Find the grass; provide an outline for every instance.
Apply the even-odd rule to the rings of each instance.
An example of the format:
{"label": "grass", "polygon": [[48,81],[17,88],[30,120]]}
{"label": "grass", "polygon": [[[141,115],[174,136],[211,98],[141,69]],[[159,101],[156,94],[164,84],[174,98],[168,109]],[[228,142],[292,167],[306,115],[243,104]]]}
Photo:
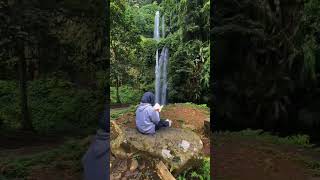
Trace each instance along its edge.
{"label": "grass", "polygon": [[125,114],[129,112],[135,112],[136,106],[132,105],[127,108],[111,109],[110,112],[110,119],[113,120],[114,120]]}
{"label": "grass", "polygon": [[23,178],[29,175],[32,167],[42,167],[40,168],[51,167],[61,169],[69,169],[73,172],[81,172],[82,170],[81,160],[84,153],[88,148],[78,140],[70,140],[64,144],[60,147],[49,151],[43,152],[25,157],[17,157],[13,158],[1,159],[0,166],[2,177],[0,175],[0,179],[10,179]]}
{"label": "grass", "polygon": [[[210,108],[206,105],[208,104],[197,104],[190,102],[185,102],[187,103],[183,103],[183,105],[199,109],[204,109],[202,110],[210,111]],[[179,104],[178,102],[177,104]]]}
{"label": "grass", "polygon": [[284,145],[292,145],[305,148],[310,148],[314,146],[313,144],[310,144],[310,137],[307,135],[302,135],[300,134],[292,136],[283,137],[275,136],[268,132],[264,132],[263,130],[255,130],[247,129],[242,131],[234,132],[227,131],[221,132],[217,132],[214,134],[222,134],[225,136],[232,136],[245,137],[253,139],[267,141],[275,144]]}

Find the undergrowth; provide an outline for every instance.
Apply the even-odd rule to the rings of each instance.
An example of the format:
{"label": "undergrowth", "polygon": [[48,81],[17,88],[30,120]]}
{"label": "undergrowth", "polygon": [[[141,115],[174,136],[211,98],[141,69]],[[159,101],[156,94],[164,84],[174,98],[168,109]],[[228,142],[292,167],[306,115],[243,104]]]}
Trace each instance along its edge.
{"label": "undergrowth", "polygon": [[136,106],[132,105],[130,107],[121,109],[111,109],[110,112],[110,119],[113,120],[114,120],[125,114],[129,112],[135,112],[136,108]]}
{"label": "undergrowth", "polygon": [[244,130],[236,132],[225,131],[221,132],[216,132],[216,134],[222,134],[226,136],[234,136],[245,137],[249,137],[254,139],[263,140],[274,143],[274,144],[278,144],[293,145],[306,148],[309,148],[315,146],[312,144],[310,144],[310,137],[307,135],[301,135],[301,134],[290,136],[285,137],[281,137],[274,135],[269,132],[266,132],[262,130],[255,130],[247,129],[245,130]]}
{"label": "undergrowth", "polygon": [[183,172],[177,179],[180,180],[194,179],[203,180],[210,180],[210,159],[209,157],[205,157],[204,159],[203,157],[201,164],[199,168],[190,170],[188,171]]}
{"label": "undergrowth", "polygon": [[70,140],[60,147],[56,149],[45,152],[43,152],[25,157],[1,159],[0,164],[1,174],[0,179],[11,179],[24,178],[28,176],[30,172],[30,170],[34,167],[48,168],[67,169],[71,170],[73,172],[81,172],[82,170],[81,160],[84,153],[87,149],[87,147],[78,141],[74,140]]}

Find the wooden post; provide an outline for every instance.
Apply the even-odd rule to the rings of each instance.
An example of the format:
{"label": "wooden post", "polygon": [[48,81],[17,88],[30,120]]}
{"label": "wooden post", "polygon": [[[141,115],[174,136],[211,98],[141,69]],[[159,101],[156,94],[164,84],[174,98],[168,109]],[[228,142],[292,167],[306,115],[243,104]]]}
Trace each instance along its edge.
{"label": "wooden post", "polygon": [[158,176],[161,178],[159,179],[166,180],[177,180],[174,177],[169,171],[162,161],[161,161],[156,165],[156,169]]}

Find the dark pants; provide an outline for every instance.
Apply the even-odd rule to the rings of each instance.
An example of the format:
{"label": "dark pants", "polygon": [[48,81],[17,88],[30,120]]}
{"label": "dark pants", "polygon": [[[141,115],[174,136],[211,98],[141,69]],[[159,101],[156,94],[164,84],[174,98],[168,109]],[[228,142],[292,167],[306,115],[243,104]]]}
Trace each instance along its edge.
{"label": "dark pants", "polygon": [[155,130],[158,130],[164,127],[169,127],[169,122],[165,121],[166,120],[161,119],[157,125],[155,126]]}

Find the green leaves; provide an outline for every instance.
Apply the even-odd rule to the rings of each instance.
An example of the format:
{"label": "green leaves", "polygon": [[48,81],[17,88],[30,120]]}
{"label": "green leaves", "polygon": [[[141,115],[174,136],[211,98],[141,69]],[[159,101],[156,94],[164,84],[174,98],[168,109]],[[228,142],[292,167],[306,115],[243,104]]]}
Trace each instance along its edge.
{"label": "green leaves", "polygon": [[[210,1],[206,0],[202,2],[190,1],[164,0],[160,4],[154,3],[149,3],[134,0],[130,1],[111,1],[111,18],[113,21],[111,31],[111,72],[112,86],[117,87],[116,82],[120,82],[119,85],[133,86],[142,90],[154,90],[154,82],[155,52],[157,48],[169,47],[169,76],[169,97],[170,101],[185,101],[202,102],[203,95],[208,94],[209,89],[210,67],[209,28],[205,27],[209,20],[209,10]],[[159,10],[161,15],[165,15],[166,38],[162,38],[158,43],[153,39],[154,23],[154,18],[156,10]],[[120,96],[125,98],[126,94],[120,92]],[[196,19],[191,17],[196,15]],[[198,34],[195,36],[190,34]]]}

